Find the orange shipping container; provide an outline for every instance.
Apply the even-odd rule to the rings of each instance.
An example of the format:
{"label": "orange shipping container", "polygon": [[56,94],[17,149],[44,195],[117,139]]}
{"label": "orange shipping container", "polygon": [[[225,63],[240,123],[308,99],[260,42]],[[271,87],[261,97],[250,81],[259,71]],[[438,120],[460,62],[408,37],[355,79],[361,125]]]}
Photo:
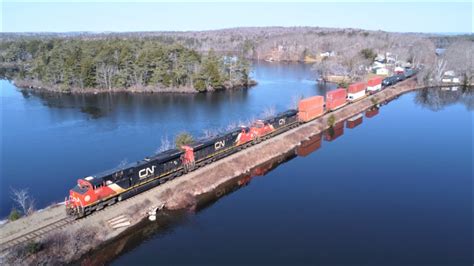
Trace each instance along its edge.
{"label": "orange shipping container", "polygon": [[322,104],[321,106],[304,111],[299,111],[298,113],[298,117],[300,121],[302,121],[306,122],[316,118],[320,116],[324,113],[324,108]]}
{"label": "orange shipping container", "polygon": [[372,78],[367,81],[367,85],[371,87],[376,86],[382,83],[383,78],[381,77],[374,77]]}
{"label": "orange shipping container", "polygon": [[366,83],[362,82],[358,82],[360,83],[356,83],[349,85],[348,89],[348,93],[356,93],[362,91],[366,89]]}
{"label": "orange shipping container", "polygon": [[319,107],[324,105],[324,97],[322,96],[315,96],[307,98],[300,100],[300,101],[298,105],[298,110],[301,111],[307,111],[314,108],[319,108]]}
{"label": "orange shipping container", "polygon": [[327,92],[326,97],[326,106],[327,110],[333,110],[345,104],[346,102],[347,93],[345,89],[340,88],[335,90]]}

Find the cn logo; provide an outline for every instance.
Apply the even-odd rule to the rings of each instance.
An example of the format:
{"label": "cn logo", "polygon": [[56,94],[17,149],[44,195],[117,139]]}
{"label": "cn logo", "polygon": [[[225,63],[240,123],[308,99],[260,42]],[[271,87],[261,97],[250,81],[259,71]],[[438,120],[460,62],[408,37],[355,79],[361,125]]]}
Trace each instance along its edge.
{"label": "cn logo", "polygon": [[221,141],[216,142],[214,146],[215,148],[215,150],[221,149],[221,148],[225,147],[225,140],[221,140]]}
{"label": "cn logo", "polygon": [[279,125],[284,125],[286,122],[287,121],[283,118],[278,121]]}
{"label": "cn logo", "polygon": [[147,177],[150,176],[154,175],[155,170],[156,166],[152,166],[152,167],[145,168],[140,170],[139,173],[139,178],[142,179]]}

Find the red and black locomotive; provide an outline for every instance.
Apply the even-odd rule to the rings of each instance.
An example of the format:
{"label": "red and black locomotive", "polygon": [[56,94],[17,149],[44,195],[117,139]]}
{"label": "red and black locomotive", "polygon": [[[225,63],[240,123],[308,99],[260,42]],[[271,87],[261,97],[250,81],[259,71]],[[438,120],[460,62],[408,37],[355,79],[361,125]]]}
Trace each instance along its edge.
{"label": "red and black locomotive", "polygon": [[218,160],[246,147],[259,142],[274,135],[285,131],[289,128],[298,125],[297,110],[289,110],[268,119],[255,121],[250,127],[237,128],[211,138],[197,141],[189,145],[183,146],[179,149],[171,149],[120,168],[111,170],[103,173],[78,180],[76,186],[70,190],[70,195],[66,202],[66,209],[68,214],[79,218],[137,194],[170,180],[211,162]]}

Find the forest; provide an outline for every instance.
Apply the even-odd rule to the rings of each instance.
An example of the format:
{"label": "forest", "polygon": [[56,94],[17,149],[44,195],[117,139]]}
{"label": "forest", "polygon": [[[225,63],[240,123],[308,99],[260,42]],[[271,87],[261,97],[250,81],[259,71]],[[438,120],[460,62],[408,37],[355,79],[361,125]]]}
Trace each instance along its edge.
{"label": "forest", "polygon": [[250,65],[248,61],[234,56],[219,54],[215,53],[212,49],[205,53],[201,53],[177,43],[165,43],[155,40],[104,38],[88,40],[73,38],[64,39],[60,38],[25,38],[0,42],[0,74],[5,78],[12,79],[24,86],[39,87],[41,86],[60,91],[99,89],[108,91],[119,90],[138,90],[196,92],[200,92],[248,86],[251,81],[249,77]]}
{"label": "forest", "polygon": [[[0,75],[15,80],[17,86],[47,87],[62,91],[97,89],[108,91],[120,90],[139,91],[165,91],[198,92],[243,87],[255,84],[249,77],[250,69],[249,60],[261,60],[281,62],[304,62],[314,64],[315,77],[323,75],[347,76],[352,80],[359,80],[364,78],[376,55],[389,54],[401,62],[408,62],[423,71],[417,76],[420,83],[427,85],[438,83],[445,71],[453,70],[469,85],[474,81],[473,63],[474,35],[445,35],[414,33],[401,33],[355,29],[343,29],[312,27],[249,27],[204,31],[173,32],[69,33],[0,33]],[[335,54],[329,57],[320,57],[325,53]],[[439,54],[440,49],[446,52]]]}

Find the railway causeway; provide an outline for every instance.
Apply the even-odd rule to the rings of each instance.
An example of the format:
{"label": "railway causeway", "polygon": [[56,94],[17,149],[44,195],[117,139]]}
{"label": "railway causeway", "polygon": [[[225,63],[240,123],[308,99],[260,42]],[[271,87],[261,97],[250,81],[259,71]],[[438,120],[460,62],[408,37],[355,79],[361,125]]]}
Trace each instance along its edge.
{"label": "railway causeway", "polygon": [[[50,239],[52,235],[61,233],[66,236],[60,239],[65,242],[72,242],[75,250],[71,250],[69,255],[64,257],[63,263],[71,262],[105,242],[111,241],[120,234],[148,217],[148,213],[159,206],[169,209],[180,209],[189,207],[197,196],[214,191],[220,185],[240,175],[247,173],[251,169],[290,151],[303,142],[313,136],[321,133],[328,128],[328,118],[333,115],[336,123],[343,121],[371,108],[377,103],[383,103],[404,94],[422,88],[416,86],[416,82],[411,78],[332,112],[253,146],[156,187],[138,195],[96,212],[84,218],[77,220],[67,218],[64,205],[53,206],[13,222],[7,223],[0,226],[0,260],[17,247],[32,242],[39,242]],[[87,239],[74,237],[76,233],[86,231],[94,233]],[[122,221],[127,226],[117,226],[117,221]]]}

